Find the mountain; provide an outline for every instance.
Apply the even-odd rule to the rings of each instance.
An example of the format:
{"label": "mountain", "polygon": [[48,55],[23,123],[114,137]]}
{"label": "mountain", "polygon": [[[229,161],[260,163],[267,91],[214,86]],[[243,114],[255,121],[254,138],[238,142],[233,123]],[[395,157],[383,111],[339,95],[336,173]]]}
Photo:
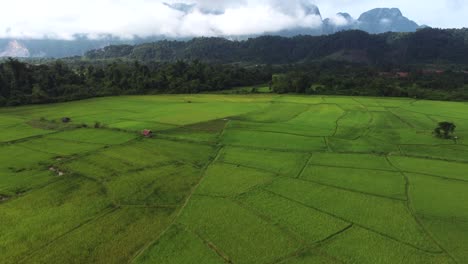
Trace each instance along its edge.
{"label": "mountain", "polygon": [[387,32],[413,32],[420,28],[418,24],[404,16],[400,10],[396,8],[377,8],[364,13],[359,17],[358,22],[358,27],[362,30],[371,33],[375,34]]}
{"label": "mountain", "polygon": [[[426,27],[428,26],[420,26],[415,22],[404,16],[398,8],[376,8],[362,14],[358,19],[354,19],[350,14],[343,12],[338,13],[332,17],[323,19],[320,26],[304,26],[277,32],[270,32],[267,34],[288,37],[300,35],[310,35],[314,36],[330,34],[346,30],[361,30],[372,34],[376,34],[388,32],[415,32],[417,29]],[[302,7],[308,11],[310,15],[315,15],[321,19],[322,17],[318,7],[309,3],[309,7]]]}
{"label": "mountain", "polygon": [[[238,36],[220,36],[228,39],[241,40],[245,40],[265,35],[269,35],[287,37],[292,37],[300,35],[307,35],[314,36],[327,35],[346,30],[360,30],[374,34],[388,32],[413,32],[420,28],[415,22],[405,17],[399,9],[395,8],[377,8],[364,13],[357,19],[355,19],[347,13],[339,13],[332,17],[323,19],[319,8],[308,0],[298,1],[297,6],[291,6],[286,2],[279,3],[281,9],[294,15],[300,10],[302,15],[306,17],[309,24],[297,27],[274,32],[264,32],[263,34]],[[131,39],[123,39],[109,35],[104,35],[97,39],[91,39],[86,36],[80,35],[76,35],[74,40],[38,39],[0,39],[0,57],[46,57],[59,58],[77,56],[81,56],[90,50],[100,49],[110,45],[133,45],[157,41],[165,39],[180,40],[187,40],[191,38],[169,38],[166,36],[156,36],[144,38],[135,37]],[[165,3],[171,8],[186,13],[194,12],[195,4],[174,3],[172,4]],[[221,10],[210,10],[200,9],[201,12],[213,15],[222,14]]]}
{"label": "mountain", "polygon": [[323,31],[324,34],[331,34],[345,30],[356,29],[364,31],[372,34],[376,34],[388,32],[414,32],[418,29],[427,26],[420,26],[415,22],[404,16],[398,8],[377,8],[364,13],[356,20],[347,13],[337,13],[334,17],[325,19],[323,25],[324,30]]}
{"label": "mountain", "polygon": [[308,1],[304,0],[299,3],[298,9],[303,11],[303,15],[310,18],[313,24],[307,25],[303,25],[300,27],[293,28],[291,29],[287,29],[275,32],[267,32],[262,35],[274,35],[286,37],[291,37],[301,35],[310,35],[315,36],[323,34],[322,26],[323,22],[321,13],[318,7]]}

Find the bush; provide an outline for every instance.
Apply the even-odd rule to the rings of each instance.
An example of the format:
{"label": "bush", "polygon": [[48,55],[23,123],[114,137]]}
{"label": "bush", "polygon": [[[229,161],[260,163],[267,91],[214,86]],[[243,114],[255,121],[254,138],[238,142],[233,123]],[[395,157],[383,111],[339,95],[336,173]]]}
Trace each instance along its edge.
{"label": "bush", "polygon": [[441,122],[437,125],[439,126],[435,128],[434,133],[437,137],[442,138],[449,139],[453,138],[453,134],[456,128],[456,126],[454,123],[448,122]]}

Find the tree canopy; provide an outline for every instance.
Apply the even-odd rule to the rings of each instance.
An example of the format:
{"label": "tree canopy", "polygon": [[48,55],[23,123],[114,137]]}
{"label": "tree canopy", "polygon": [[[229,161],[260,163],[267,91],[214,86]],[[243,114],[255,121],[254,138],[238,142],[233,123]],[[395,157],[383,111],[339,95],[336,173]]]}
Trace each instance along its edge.
{"label": "tree canopy", "polygon": [[0,64],[0,105],[13,105],[56,102],[111,95],[162,93],[194,93],[221,90],[237,86],[255,85],[270,82],[271,74],[266,67],[252,67],[248,68],[232,65],[205,64],[199,61],[187,62],[179,61],[172,63],[142,63],[135,61],[109,61],[101,64],[96,62],[82,63],[55,61],[51,63],[39,65],[24,63],[14,59],[9,59],[5,62]]}
{"label": "tree canopy", "polygon": [[165,61],[192,60],[196,59],[206,62],[228,63],[237,62],[243,62],[267,64],[282,64],[308,62],[325,59],[337,59],[355,62],[362,62],[374,65],[395,65],[421,63],[448,63],[463,64],[468,61],[468,29],[441,29],[425,28],[413,33],[399,33],[369,34],[363,31],[354,30],[338,32],[332,35],[312,36],[298,36],[290,38],[275,36],[263,36],[242,41],[230,41],[223,38],[198,38],[188,41],[171,41],[167,40],[133,46],[126,45],[112,46],[87,52],[84,56],[89,59],[100,59],[119,58],[134,59],[142,61]]}
{"label": "tree canopy", "polygon": [[437,137],[448,139],[452,138],[456,128],[456,126],[454,123],[450,122],[440,122],[436,128],[435,128],[434,132]]}

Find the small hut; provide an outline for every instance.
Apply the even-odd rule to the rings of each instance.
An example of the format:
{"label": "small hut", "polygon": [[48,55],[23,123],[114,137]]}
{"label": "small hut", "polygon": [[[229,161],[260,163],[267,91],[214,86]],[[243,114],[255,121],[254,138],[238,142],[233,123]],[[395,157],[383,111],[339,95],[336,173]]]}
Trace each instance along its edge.
{"label": "small hut", "polygon": [[142,131],[142,134],[143,136],[148,138],[153,136],[153,132],[150,130],[146,129]]}
{"label": "small hut", "polygon": [[67,123],[71,122],[71,118],[67,117],[63,117],[62,120],[63,123]]}

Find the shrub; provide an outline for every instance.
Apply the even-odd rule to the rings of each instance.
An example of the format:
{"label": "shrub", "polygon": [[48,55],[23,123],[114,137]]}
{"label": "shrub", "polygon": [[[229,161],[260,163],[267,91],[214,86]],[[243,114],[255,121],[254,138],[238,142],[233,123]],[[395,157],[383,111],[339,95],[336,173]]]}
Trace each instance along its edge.
{"label": "shrub", "polygon": [[453,138],[453,134],[456,128],[456,126],[454,123],[448,122],[440,122],[436,128],[435,127],[434,133],[437,137],[442,138],[448,139]]}

